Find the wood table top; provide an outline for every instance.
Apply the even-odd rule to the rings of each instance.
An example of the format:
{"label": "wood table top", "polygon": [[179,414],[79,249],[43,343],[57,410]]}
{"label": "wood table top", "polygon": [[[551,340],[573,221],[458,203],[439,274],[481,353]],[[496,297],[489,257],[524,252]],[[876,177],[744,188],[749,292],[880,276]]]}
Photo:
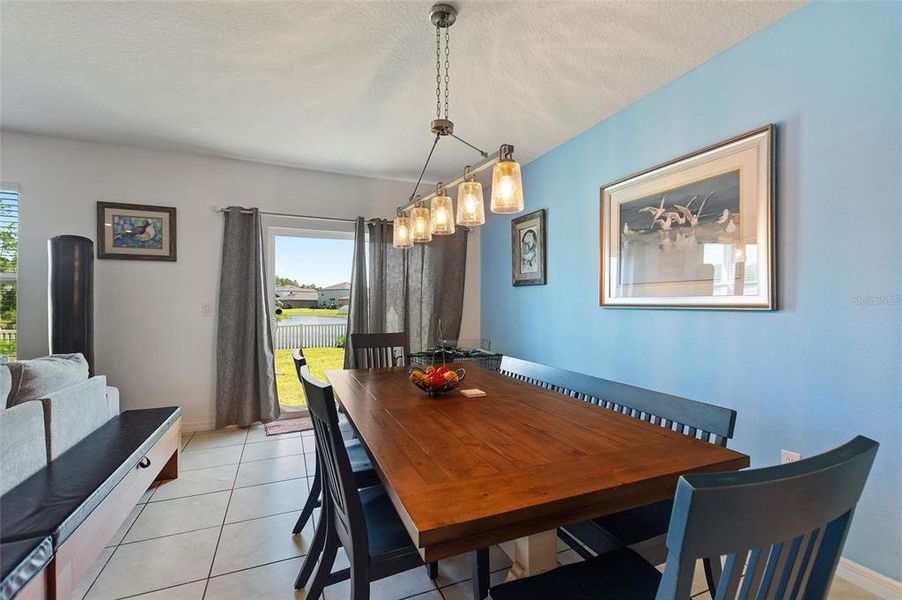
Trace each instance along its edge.
{"label": "wood table top", "polygon": [[444,397],[430,398],[408,381],[406,368],[328,371],[326,375],[347,415],[372,458],[377,471],[414,542],[426,561],[434,560],[668,498],[673,495],[679,475],[691,472],[729,471],[749,467],[749,456],[690,437],[469,364],[462,388],[481,388],[487,396],[469,399],[455,391]]}

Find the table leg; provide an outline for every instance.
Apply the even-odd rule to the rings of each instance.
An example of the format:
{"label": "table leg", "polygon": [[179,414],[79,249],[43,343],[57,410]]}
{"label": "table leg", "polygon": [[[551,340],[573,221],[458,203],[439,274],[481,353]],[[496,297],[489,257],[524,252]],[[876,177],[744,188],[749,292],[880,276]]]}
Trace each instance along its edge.
{"label": "table leg", "polygon": [[507,576],[506,581],[542,573],[557,567],[557,537],[555,529],[500,544],[501,548],[512,560],[513,564]]}

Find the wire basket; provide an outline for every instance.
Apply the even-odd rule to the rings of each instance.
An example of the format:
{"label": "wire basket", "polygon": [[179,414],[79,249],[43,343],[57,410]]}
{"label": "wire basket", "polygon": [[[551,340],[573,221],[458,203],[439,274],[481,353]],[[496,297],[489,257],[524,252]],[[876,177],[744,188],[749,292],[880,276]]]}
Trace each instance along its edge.
{"label": "wire basket", "polygon": [[410,355],[411,364],[425,367],[437,364],[450,363],[462,363],[475,364],[486,369],[496,371],[500,369],[503,354],[488,352],[484,350],[463,350],[447,349],[434,349],[416,353]]}

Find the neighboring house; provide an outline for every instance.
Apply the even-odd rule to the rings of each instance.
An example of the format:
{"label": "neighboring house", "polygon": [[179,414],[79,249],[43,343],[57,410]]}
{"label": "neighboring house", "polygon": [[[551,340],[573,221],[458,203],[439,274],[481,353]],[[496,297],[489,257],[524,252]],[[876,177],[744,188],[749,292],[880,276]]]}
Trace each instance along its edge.
{"label": "neighboring house", "polygon": [[297,286],[286,285],[288,286],[277,286],[275,289],[275,294],[276,298],[280,298],[305,289]]}
{"label": "neighboring house", "polygon": [[[318,294],[317,290],[313,289],[293,288],[293,286],[280,287],[276,289],[276,303],[283,308],[314,308],[318,306]],[[285,291],[288,287],[292,287],[292,291]]]}
{"label": "neighboring house", "polygon": [[318,298],[319,306],[323,308],[336,308],[348,304],[350,296],[350,288],[351,286],[349,282],[343,282],[323,288],[318,290]]}

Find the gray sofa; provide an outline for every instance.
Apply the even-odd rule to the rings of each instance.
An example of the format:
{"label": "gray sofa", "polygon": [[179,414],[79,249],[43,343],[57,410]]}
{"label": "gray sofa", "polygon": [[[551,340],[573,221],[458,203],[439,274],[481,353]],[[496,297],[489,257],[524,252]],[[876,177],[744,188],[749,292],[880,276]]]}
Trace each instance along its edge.
{"label": "gray sofa", "polygon": [[38,471],[119,413],[119,394],[116,388],[107,386],[105,376],[89,377],[87,362],[81,354],[53,355],[32,360],[0,364],[0,401],[6,401],[0,413],[0,462],[4,466],[0,471],[0,496]]}

